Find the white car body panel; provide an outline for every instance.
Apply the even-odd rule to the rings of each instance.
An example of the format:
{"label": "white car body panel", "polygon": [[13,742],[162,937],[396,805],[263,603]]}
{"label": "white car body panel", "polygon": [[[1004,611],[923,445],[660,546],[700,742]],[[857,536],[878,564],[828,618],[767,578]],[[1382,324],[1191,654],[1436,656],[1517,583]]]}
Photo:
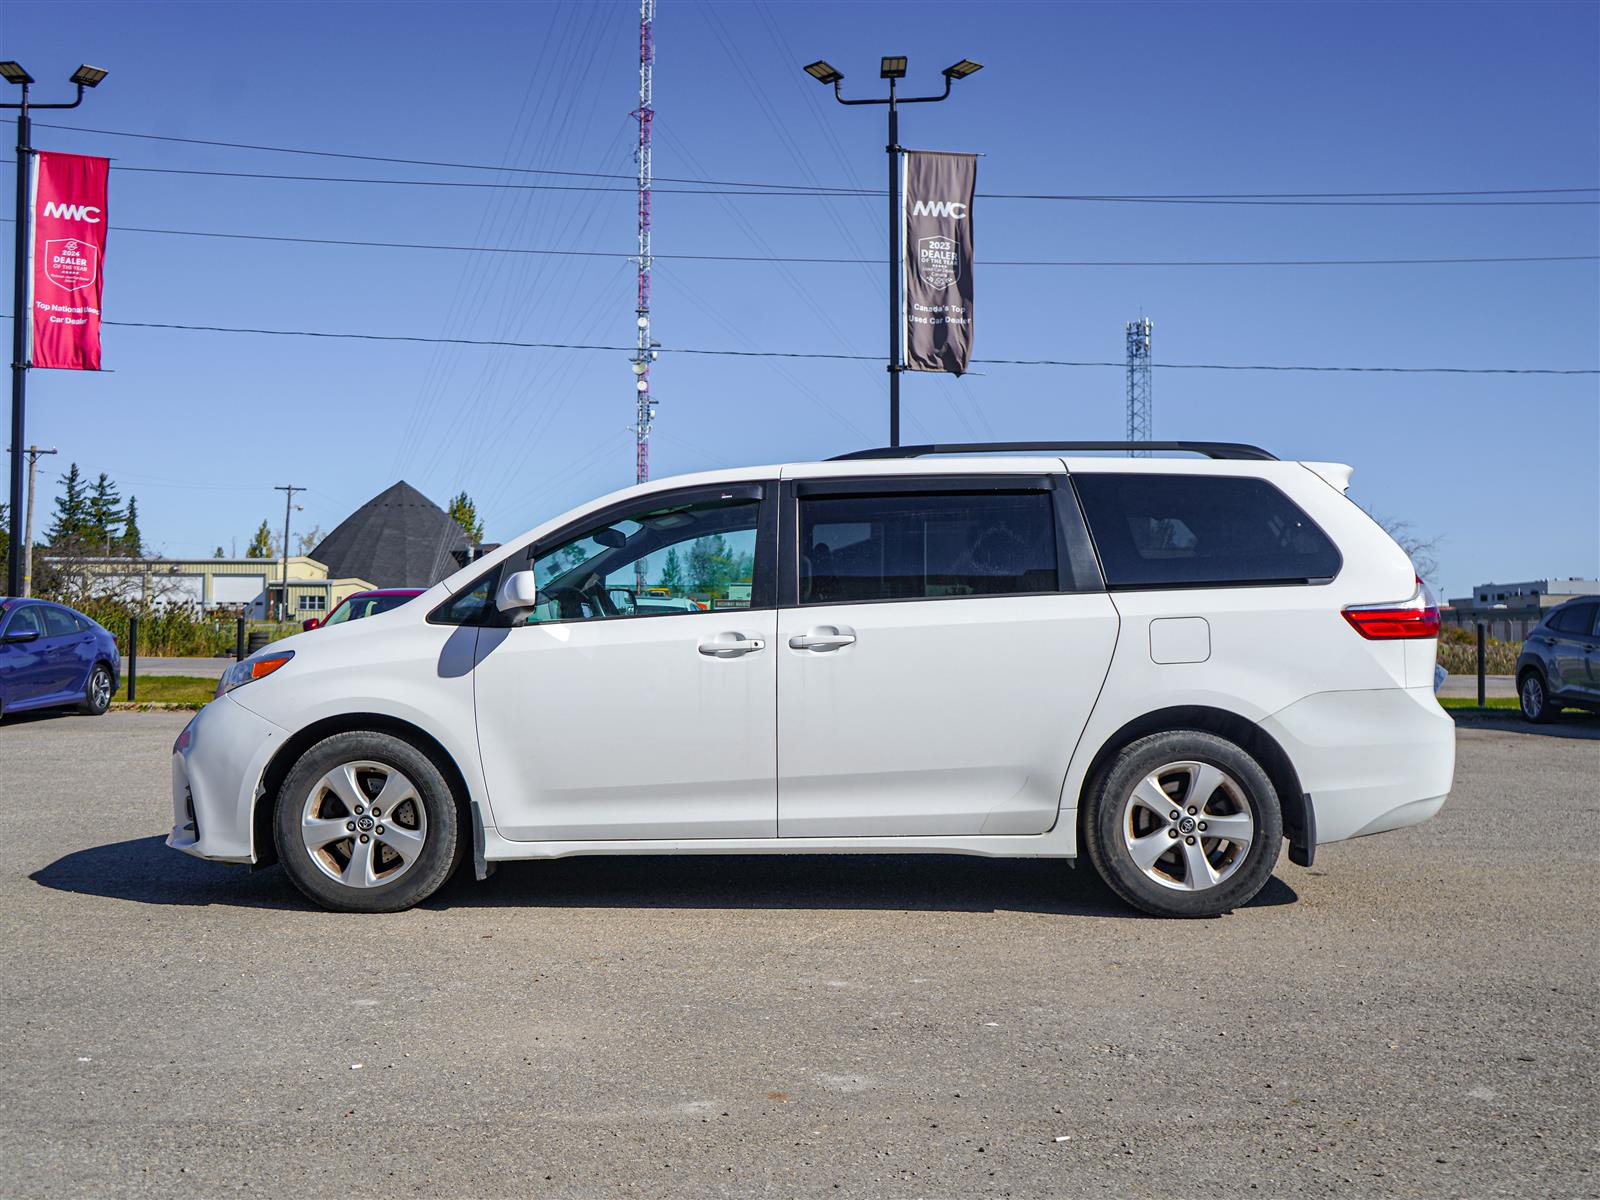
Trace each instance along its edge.
{"label": "white car body panel", "polygon": [[[1434,641],[1366,641],[1340,615],[1344,606],[1406,601],[1415,584],[1408,558],[1343,492],[1350,470],[1337,464],[1029,456],[847,461],[711,472],[657,481],[599,498],[517,537],[390,613],[289,638],[269,649],[296,652],[288,666],[209,705],[192,721],[173,758],[174,848],[235,863],[262,860],[253,814],[274,755],[330,723],[368,716],[421,729],[457,767],[475,816],[479,862],[582,854],[926,852],[1074,858],[1078,804],[1092,764],[1129,723],[1168,709],[1216,711],[1253,723],[1281,746],[1314,804],[1319,844],[1412,824],[1436,811],[1451,787],[1454,727],[1432,696]],[[1332,582],[1296,586],[1194,587],[785,607],[491,629],[429,624],[428,614],[500,563],[522,563],[532,542],[617,502],[693,486],[859,476],[1050,474],[1095,472],[1232,475],[1269,480],[1309,513],[1341,550],[1344,564]],[[697,653],[698,642],[726,632],[767,639],[763,651],[725,660]],[[789,638],[822,627],[849,628],[857,643],[822,653],[790,649]],[[651,721],[630,724],[627,711],[644,692]]]}

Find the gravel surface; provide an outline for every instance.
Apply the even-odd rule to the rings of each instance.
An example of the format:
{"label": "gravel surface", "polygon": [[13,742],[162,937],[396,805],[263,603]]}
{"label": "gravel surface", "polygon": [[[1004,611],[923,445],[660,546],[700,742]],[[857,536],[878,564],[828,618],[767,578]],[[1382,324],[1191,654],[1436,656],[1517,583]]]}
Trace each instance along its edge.
{"label": "gravel surface", "polygon": [[1596,1094],[1596,741],[1505,724],[1461,730],[1456,796],[1422,828],[1321,849],[1312,871],[1286,863],[1255,905],[1215,922],[1163,922],[1129,914],[1084,870],[1048,863],[949,858],[595,859],[504,866],[484,885],[458,880],[424,909],[385,917],[334,916],[307,907],[276,868],[254,874],[168,852],[167,752],[184,714],[120,713],[6,722],[0,735],[0,1196],[1000,1196],[1589,1197],[1600,1191]]}

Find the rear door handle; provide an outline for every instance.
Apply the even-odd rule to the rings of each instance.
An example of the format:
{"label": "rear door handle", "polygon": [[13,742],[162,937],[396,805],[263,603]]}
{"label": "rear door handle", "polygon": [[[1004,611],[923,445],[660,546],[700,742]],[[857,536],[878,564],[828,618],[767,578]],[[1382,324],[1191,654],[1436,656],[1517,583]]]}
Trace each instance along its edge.
{"label": "rear door handle", "polygon": [[700,654],[718,658],[733,658],[760,651],[765,648],[765,642],[762,638],[745,637],[739,633],[717,635],[714,639],[699,643],[698,650]]}
{"label": "rear door handle", "polygon": [[813,633],[802,635],[797,635],[790,638],[788,644],[791,649],[824,652],[836,650],[854,644],[857,637],[852,633]]}

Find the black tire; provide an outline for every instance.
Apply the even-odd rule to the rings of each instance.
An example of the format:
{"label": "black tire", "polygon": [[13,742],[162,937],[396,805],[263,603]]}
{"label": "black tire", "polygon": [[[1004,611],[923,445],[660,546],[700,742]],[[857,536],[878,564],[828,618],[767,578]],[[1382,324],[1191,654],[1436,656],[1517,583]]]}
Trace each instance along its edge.
{"label": "black tire", "polygon": [[1525,719],[1533,723],[1542,724],[1553,722],[1559,712],[1560,705],[1552,701],[1549,695],[1548,683],[1541,671],[1536,668],[1528,668],[1518,680],[1518,692],[1519,706]]}
{"label": "black tire", "polygon": [[[274,840],[280,862],[296,887],[311,900],[330,910],[344,912],[393,912],[407,909],[428,898],[448,879],[459,863],[463,848],[457,802],[435,761],[411,744],[387,733],[355,731],[334,735],[312,746],[297,761],[279,791],[274,814]],[[398,806],[388,818],[404,833],[406,822],[424,832],[421,850],[392,880],[358,888],[342,882],[326,873],[355,849],[354,838],[324,848],[315,862],[301,831],[301,822],[315,787],[320,789],[318,804],[330,804],[338,799],[319,787],[322,779],[337,768],[352,763],[377,764],[380,768],[399,772],[411,782],[420,811]],[[380,771],[358,772],[368,802],[381,781]],[[372,854],[393,854],[379,846],[381,825],[374,825]]]}
{"label": "black tire", "polygon": [[90,671],[85,688],[85,699],[79,704],[79,711],[84,714],[94,716],[103,715],[109,707],[113,689],[110,669],[103,663],[97,663]]}
{"label": "black tire", "polygon": [[[1251,900],[1269,880],[1281,848],[1283,833],[1281,805],[1273,784],[1259,763],[1239,745],[1213,734],[1191,729],[1157,733],[1133,742],[1119,752],[1091,790],[1081,822],[1086,853],[1109,888],[1129,905],[1153,915],[1172,917],[1207,917],[1221,915]],[[1223,864],[1227,872],[1220,882],[1194,890],[1180,890],[1157,881],[1135,862],[1126,840],[1124,823],[1133,819],[1130,804],[1135,789],[1150,774],[1187,762],[1219,768],[1227,776],[1233,792],[1220,792],[1217,804],[1249,815],[1254,825],[1247,849],[1213,837],[1209,842],[1199,831],[1205,826],[1191,827],[1199,851]],[[1172,855],[1151,866],[1158,873],[1172,869],[1161,864],[1168,861],[1183,869],[1185,835],[1167,827],[1168,813],[1155,818],[1143,808],[1139,819],[1154,822],[1153,832],[1172,839]],[[1172,811],[1184,817],[1186,796],[1180,796]],[[1208,798],[1201,796],[1199,805],[1201,818]]]}

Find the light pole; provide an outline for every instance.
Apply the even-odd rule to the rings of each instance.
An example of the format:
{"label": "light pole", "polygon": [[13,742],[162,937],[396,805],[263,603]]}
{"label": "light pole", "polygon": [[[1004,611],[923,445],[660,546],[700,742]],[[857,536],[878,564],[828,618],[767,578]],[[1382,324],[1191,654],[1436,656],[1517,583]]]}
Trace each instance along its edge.
{"label": "light pole", "polygon": [[886,105],[888,109],[888,138],[886,148],[889,161],[889,308],[890,330],[888,371],[890,384],[889,446],[900,446],[900,383],[904,354],[901,297],[903,258],[901,242],[901,160],[898,133],[898,104],[939,102],[949,98],[953,81],[967,77],[982,68],[982,64],[965,59],[943,70],[944,90],[940,95],[907,97],[897,95],[897,82],[905,77],[908,62],[906,56],[883,56],[879,76],[890,84],[887,98],[845,99],[841,91],[843,74],[825,61],[819,60],[804,67],[805,72],[824,85],[832,84],[836,100],[843,105]]}
{"label": "light pole", "polygon": [[6,595],[20,596],[23,589],[23,457],[26,452],[25,431],[26,374],[28,354],[28,260],[32,234],[30,217],[31,109],[71,109],[81,104],[86,88],[94,88],[108,75],[105,70],[85,64],[80,66],[68,80],[78,88],[73,102],[31,104],[28,90],[35,80],[18,62],[0,60],[0,78],[22,88],[19,103],[0,103],[0,109],[17,109],[17,181],[15,223],[10,485],[9,494],[9,546]]}

